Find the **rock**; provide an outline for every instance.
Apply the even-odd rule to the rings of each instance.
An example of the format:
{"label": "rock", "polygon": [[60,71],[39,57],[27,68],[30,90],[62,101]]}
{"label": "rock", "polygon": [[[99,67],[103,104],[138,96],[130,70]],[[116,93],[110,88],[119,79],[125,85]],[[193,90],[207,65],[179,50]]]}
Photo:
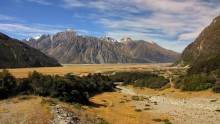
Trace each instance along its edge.
{"label": "rock", "polygon": [[52,111],[54,114],[54,120],[50,122],[53,124],[80,124],[80,119],[72,115],[75,115],[72,113],[67,111],[58,105],[52,104],[51,107]]}

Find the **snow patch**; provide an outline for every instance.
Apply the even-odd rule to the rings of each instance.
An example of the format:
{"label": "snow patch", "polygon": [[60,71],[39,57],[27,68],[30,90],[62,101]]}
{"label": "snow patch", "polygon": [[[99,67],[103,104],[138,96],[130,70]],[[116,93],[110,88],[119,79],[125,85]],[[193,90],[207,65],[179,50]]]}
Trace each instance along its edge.
{"label": "snow patch", "polygon": [[53,36],[49,37],[51,38],[51,41],[53,41]]}
{"label": "snow patch", "polygon": [[42,36],[37,36],[33,38],[33,39],[37,40]]}
{"label": "snow patch", "polygon": [[30,38],[27,38],[26,41],[30,41]]}
{"label": "snow patch", "polygon": [[148,43],[155,44],[155,42],[151,41],[147,41]]}

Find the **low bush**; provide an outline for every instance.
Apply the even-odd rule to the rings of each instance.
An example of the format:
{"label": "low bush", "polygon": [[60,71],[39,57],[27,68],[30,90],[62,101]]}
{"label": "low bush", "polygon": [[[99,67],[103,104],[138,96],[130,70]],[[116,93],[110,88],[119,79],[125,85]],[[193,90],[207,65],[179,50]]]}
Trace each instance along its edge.
{"label": "low bush", "polygon": [[212,89],[213,92],[220,93],[220,83],[216,83]]}
{"label": "low bush", "polygon": [[152,119],[153,121],[157,122],[161,122],[163,121],[159,118],[154,118],[156,119]]}
{"label": "low bush", "polygon": [[179,88],[184,91],[198,91],[205,90],[209,88],[212,88],[215,84],[216,80],[213,78],[207,76],[201,75],[194,75],[192,76],[187,76],[182,78],[182,77],[177,80],[176,79],[175,86],[177,88]]}
{"label": "low bush", "polygon": [[154,74],[151,74],[148,72],[130,71],[132,72],[118,72],[115,74],[110,76],[110,79],[115,82],[124,82],[124,85],[132,85],[136,87],[146,87],[154,89],[162,88],[164,86],[169,82],[169,80],[164,78],[165,77],[158,76]]}
{"label": "low bush", "polygon": [[10,74],[8,70],[2,70],[4,71],[0,72],[0,99],[4,99],[7,98],[15,93],[16,82],[16,78],[12,75]]}
{"label": "low bush", "polygon": [[136,112],[141,112],[143,110],[139,109],[135,109]]}

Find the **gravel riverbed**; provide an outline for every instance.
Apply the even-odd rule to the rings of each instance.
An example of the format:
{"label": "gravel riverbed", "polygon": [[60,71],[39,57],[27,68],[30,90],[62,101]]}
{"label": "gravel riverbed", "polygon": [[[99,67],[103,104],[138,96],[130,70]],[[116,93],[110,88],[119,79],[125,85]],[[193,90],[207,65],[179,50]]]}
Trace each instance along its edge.
{"label": "gravel riverbed", "polygon": [[149,113],[150,112],[153,114],[167,114],[171,116],[172,118],[171,122],[179,124],[220,124],[220,112],[215,111],[220,109],[220,98],[216,96],[217,97],[211,98],[200,97],[181,99],[177,99],[172,97],[166,96],[151,96],[144,94],[140,94],[135,92],[131,89],[121,86],[117,86],[118,89],[121,89],[121,92],[125,94],[141,96],[145,99],[136,103],[136,108],[143,109],[147,103],[151,106],[150,107]]}

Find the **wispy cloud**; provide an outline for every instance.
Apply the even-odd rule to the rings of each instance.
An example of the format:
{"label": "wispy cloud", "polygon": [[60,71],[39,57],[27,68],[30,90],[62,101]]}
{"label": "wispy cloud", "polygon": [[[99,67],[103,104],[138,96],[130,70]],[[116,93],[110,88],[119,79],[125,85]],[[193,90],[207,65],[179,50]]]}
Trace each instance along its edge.
{"label": "wispy cloud", "polygon": [[[220,12],[220,0],[183,0],[185,1],[179,0],[119,0],[104,1],[102,0],[89,1],[73,0],[64,0],[65,7],[72,8],[80,8],[95,9],[95,13],[89,13],[86,15],[75,14],[74,17],[77,18],[87,18],[96,17],[96,23],[100,24],[106,28],[106,35],[119,39],[128,36],[134,39],[138,39],[153,40],[161,45],[164,45],[168,48],[177,51],[181,52],[186,45],[194,40],[205,27],[209,25],[215,16],[216,17]],[[174,44],[177,45],[174,48]]]}
{"label": "wispy cloud", "polygon": [[[25,38],[33,37],[45,34],[47,35],[48,34],[53,35],[57,33],[65,30],[69,28],[68,26],[58,25],[51,25],[39,24],[27,25],[15,23],[0,23],[0,31],[6,32],[17,35],[22,36],[23,40]],[[94,34],[103,35],[102,33],[98,32],[91,32],[87,30],[83,29],[72,29],[77,32],[78,35],[89,35]]]}
{"label": "wispy cloud", "polygon": [[53,3],[48,0],[27,0],[28,2],[32,2],[44,5],[52,5]]}
{"label": "wispy cloud", "polygon": [[14,20],[18,21],[22,20],[16,17],[9,16],[0,14],[0,21],[4,21],[2,20],[9,21],[16,21]]}
{"label": "wispy cloud", "polygon": [[54,34],[60,31],[62,31],[67,28],[66,27],[62,27],[54,25],[53,26],[45,25],[47,26],[43,25],[39,25],[41,24],[35,25],[29,25],[17,24],[1,23],[0,24],[0,31],[8,32],[14,34],[20,35],[26,37],[26,38],[31,37],[32,37],[44,34]]}
{"label": "wispy cloud", "polygon": [[63,7],[68,8],[70,8],[75,7],[73,8],[78,7],[83,7],[87,5],[77,0],[63,0],[65,3]]}

